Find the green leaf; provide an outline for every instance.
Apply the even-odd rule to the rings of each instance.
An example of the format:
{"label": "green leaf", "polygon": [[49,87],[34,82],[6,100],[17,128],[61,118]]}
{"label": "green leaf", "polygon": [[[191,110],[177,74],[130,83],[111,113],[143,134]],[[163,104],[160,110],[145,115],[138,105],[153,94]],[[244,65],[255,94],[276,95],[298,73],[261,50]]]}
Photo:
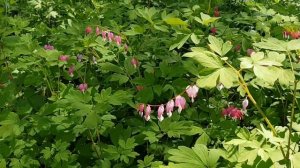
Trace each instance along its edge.
{"label": "green leaf", "polygon": [[266,83],[274,84],[274,82],[278,79],[278,75],[279,75],[277,71],[275,70],[278,70],[274,67],[268,67],[257,65],[255,65],[253,69],[254,72],[257,77],[262,80],[268,82]]}
{"label": "green leaf", "polygon": [[102,72],[103,70],[105,74],[105,71],[111,72],[122,73],[123,71],[120,67],[116,65],[109,62],[104,62],[106,63],[101,63],[99,64],[101,68]]}
{"label": "green leaf", "polygon": [[213,53],[201,51],[201,49],[197,48],[192,48],[192,52],[185,53],[183,56],[192,58],[199,62],[202,66],[209,68],[216,69],[224,67],[220,59],[215,55]]}
{"label": "green leaf", "polygon": [[211,49],[215,52],[221,56],[224,56],[232,47],[232,46],[231,42],[227,41],[228,42],[224,43],[223,40],[214,36],[209,35],[208,39],[210,43],[209,45],[210,49]]}
{"label": "green leaf", "polygon": [[189,38],[190,37],[190,33],[189,35],[184,36],[179,42],[174,44],[171,46],[170,46],[169,50],[173,50],[175,48],[180,49],[186,42]]}
{"label": "green leaf", "polygon": [[294,82],[295,78],[294,74],[293,74],[292,70],[288,69],[284,69],[278,68],[278,72],[277,70],[278,75],[278,79],[280,84],[283,85],[288,86]]}
{"label": "green leaf", "polygon": [[179,18],[171,17],[167,17],[169,18],[165,18],[164,20],[167,24],[172,25],[176,25],[187,26],[187,23],[182,20]]}
{"label": "green leaf", "polygon": [[220,18],[215,17],[211,17],[208,15],[201,12],[200,14],[201,18],[201,19],[198,17],[194,17],[195,20],[200,23],[206,26],[210,25],[209,24],[214,22],[218,19]]}
{"label": "green leaf", "polygon": [[199,44],[200,43],[200,39],[198,38],[196,34],[192,33],[191,36],[191,40],[192,40],[194,44]]}
{"label": "green leaf", "polygon": [[97,127],[99,119],[99,116],[94,112],[90,112],[87,116],[83,124],[84,125],[88,128],[91,129],[93,129]]}
{"label": "green leaf", "polygon": [[253,45],[259,48],[271,50],[276,51],[287,51],[288,49],[287,50],[288,45],[285,41],[279,40],[275,38],[269,38],[267,39],[262,39],[262,42],[254,43]]}
{"label": "green leaf", "polygon": [[300,39],[295,39],[297,40],[292,40],[287,43],[287,50],[299,50],[300,48]]}

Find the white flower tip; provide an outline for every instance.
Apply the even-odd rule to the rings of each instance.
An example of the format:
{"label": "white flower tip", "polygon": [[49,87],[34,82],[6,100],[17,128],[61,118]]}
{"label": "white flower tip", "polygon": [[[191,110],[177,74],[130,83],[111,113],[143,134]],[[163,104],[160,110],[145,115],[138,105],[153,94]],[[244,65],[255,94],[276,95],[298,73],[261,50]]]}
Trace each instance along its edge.
{"label": "white flower tip", "polygon": [[147,115],[143,117],[146,119],[144,120],[149,121],[150,119],[150,115]]}
{"label": "white flower tip", "polygon": [[170,117],[172,116],[172,112],[168,112],[167,114],[169,118]]}
{"label": "white flower tip", "polygon": [[159,119],[158,120],[161,122],[165,119],[163,118],[165,117],[161,116],[157,118]]}

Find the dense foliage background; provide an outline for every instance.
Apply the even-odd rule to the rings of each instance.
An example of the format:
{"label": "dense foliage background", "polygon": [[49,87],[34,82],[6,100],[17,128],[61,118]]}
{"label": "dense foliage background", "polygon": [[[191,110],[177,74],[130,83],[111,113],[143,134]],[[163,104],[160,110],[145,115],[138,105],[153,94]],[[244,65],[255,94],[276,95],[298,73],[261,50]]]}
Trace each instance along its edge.
{"label": "dense foliage background", "polygon": [[29,167],[96,167],[107,168],[140,167],[180,168],[225,167],[300,167],[299,141],[300,137],[299,71],[300,39],[299,5],[298,0],[159,0],[28,0],[0,0],[0,163],[0,167]]}

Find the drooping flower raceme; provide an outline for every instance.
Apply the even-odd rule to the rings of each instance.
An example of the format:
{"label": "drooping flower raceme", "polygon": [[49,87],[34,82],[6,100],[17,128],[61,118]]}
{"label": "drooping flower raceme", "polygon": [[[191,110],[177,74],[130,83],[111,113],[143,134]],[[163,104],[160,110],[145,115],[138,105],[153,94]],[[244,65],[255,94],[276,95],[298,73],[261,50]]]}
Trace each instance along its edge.
{"label": "drooping flower raceme", "polygon": [[180,95],[179,95],[175,97],[175,106],[178,107],[178,111],[180,114],[183,109],[185,109],[186,103],[186,102],[185,98]]}
{"label": "drooping flower raceme", "polygon": [[166,112],[169,118],[170,117],[172,116],[173,109],[174,111],[174,106],[175,104],[173,99],[172,99],[168,101],[166,105]]}
{"label": "drooping flower raceme", "polygon": [[150,119],[151,108],[150,105],[147,105],[145,112],[144,117],[146,121],[149,121]]}
{"label": "drooping flower raceme", "polygon": [[78,88],[83,94],[88,88],[88,87],[87,83],[83,83],[79,85]]}
{"label": "drooping flower raceme", "polygon": [[186,92],[187,94],[191,99],[192,104],[194,102],[194,98],[197,96],[199,89],[196,85],[189,85],[188,87],[187,85]]}
{"label": "drooping flower raceme", "polygon": [[161,121],[164,119],[163,115],[165,108],[164,110],[164,106],[165,105],[161,104],[158,109],[158,120]]}

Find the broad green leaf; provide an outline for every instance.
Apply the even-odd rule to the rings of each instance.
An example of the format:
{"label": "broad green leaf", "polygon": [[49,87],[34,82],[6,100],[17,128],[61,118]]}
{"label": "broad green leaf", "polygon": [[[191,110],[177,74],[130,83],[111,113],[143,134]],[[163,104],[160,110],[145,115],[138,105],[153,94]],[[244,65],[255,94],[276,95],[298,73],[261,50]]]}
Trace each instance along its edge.
{"label": "broad green leaf", "polygon": [[238,77],[236,73],[232,68],[229,67],[225,68],[226,67],[222,68],[218,71],[220,72],[219,83],[221,83],[227,88],[231,88],[234,84],[234,83],[238,81]]}
{"label": "broad green leaf", "polygon": [[195,20],[200,23],[206,26],[210,25],[209,24],[214,22],[218,19],[220,18],[215,17],[211,17],[208,15],[201,12],[200,15],[201,19],[198,17],[194,17]]}
{"label": "broad green leaf", "polygon": [[297,40],[292,40],[288,42],[287,43],[287,50],[299,50],[300,48],[300,39],[295,39]]}
{"label": "broad green leaf", "polygon": [[218,78],[219,78],[220,72],[218,71],[216,71],[206,76],[203,76],[199,77],[198,81],[197,79],[197,85],[201,88],[212,88],[216,87]]}
{"label": "broad green leaf", "polygon": [[253,69],[254,72],[257,77],[262,80],[268,83],[273,84],[274,84],[274,83],[278,78],[278,74],[279,76],[277,69],[275,67],[271,68],[273,67],[268,67],[257,65],[255,65]]}
{"label": "broad green leaf", "polygon": [[205,166],[201,160],[193,150],[187,147],[183,146],[179,146],[178,149],[171,149],[167,152],[172,155],[169,158],[169,160],[177,163],[183,163],[192,164],[190,165],[196,166],[200,168],[205,167]]}
{"label": "broad green leaf", "polygon": [[253,45],[259,48],[271,50],[276,51],[287,51],[288,49],[287,50],[288,45],[285,41],[279,40],[275,38],[269,38],[267,39],[262,39],[262,42],[254,43]]}
{"label": "broad green leaf", "polygon": [[300,152],[299,152],[297,153],[296,153],[291,156],[290,155],[291,163],[293,168],[298,168],[300,164]]}
{"label": "broad green leaf", "polygon": [[288,69],[286,69],[278,68],[278,72],[277,70],[278,75],[278,79],[280,84],[283,85],[288,86],[294,82],[295,78],[294,74],[293,74],[292,70]]}
{"label": "broad green leaf", "polygon": [[200,39],[198,38],[196,34],[192,33],[191,36],[191,40],[192,40],[194,44],[199,44],[200,43]]}
{"label": "broad green leaf", "polygon": [[164,20],[167,24],[174,25],[178,25],[187,26],[187,23],[180,19],[181,18],[167,17],[169,18],[165,18]]}
{"label": "broad green leaf", "polygon": [[101,70],[103,70],[105,74],[105,71],[110,72],[122,73],[123,72],[121,68],[118,66],[109,62],[104,62],[106,63],[101,63],[99,64],[101,68]]}
{"label": "broad green leaf", "polygon": [[83,124],[88,128],[91,129],[93,129],[97,127],[99,118],[97,114],[93,112],[90,112],[87,116]]}
{"label": "broad green leaf", "polygon": [[214,36],[209,35],[208,40],[210,43],[209,45],[210,49],[211,49],[218,54],[218,55],[223,56],[232,48],[232,46],[231,42],[228,41],[224,43],[223,40]]}
{"label": "broad green leaf", "polygon": [[188,57],[190,57],[196,60],[203,66],[209,68],[216,69],[224,67],[220,59],[215,55],[211,53],[207,53],[197,50],[197,48],[192,48],[192,52],[189,52],[183,55],[183,56]]}

